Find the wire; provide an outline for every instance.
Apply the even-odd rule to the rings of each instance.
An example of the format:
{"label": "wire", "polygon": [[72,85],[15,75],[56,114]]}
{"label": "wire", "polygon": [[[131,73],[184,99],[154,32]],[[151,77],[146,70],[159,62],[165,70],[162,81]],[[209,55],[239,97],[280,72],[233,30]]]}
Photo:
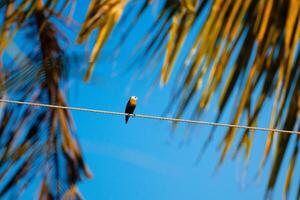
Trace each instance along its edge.
{"label": "wire", "polygon": [[179,122],[188,123],[199,124],[215,126],[226,127],[234,128],[247,129],[259,131],[277,132],[291,134],[296,134],[300,135],[300,132],[298,131],[285,130],[269,128],[256,127],[243,125],[234,124],[230,124],[211,122],[196,120],[181,119],[177,118],[162,117],[150,115],[135,114],[131,114],[122,112],[118,112],[102,110],[84,108],[76,107],[71,107],[56,105],[38,103],[30,102],[25,102],[21,101],[11,100],[0,99],[0,102],[16,104],[35,106],[59,109],[71,110],[87,112],[103,114],[128,116],[142,118],[161,120]]}

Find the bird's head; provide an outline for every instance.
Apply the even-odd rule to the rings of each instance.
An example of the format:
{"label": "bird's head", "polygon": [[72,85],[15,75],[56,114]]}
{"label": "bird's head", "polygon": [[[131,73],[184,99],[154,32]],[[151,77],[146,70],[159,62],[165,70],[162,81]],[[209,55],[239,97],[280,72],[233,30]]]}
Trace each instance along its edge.
{"label": "bird's head", "polygon": [[131,96],[131,99],[136,100],[139,98],[135,96]]}

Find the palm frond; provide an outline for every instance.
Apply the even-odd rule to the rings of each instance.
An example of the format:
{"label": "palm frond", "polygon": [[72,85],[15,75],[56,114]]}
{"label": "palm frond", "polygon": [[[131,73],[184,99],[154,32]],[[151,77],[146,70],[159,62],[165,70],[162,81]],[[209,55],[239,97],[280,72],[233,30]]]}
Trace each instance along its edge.
{"label": "palm frond", "polygon": [[[152,59],[163,59],[163,63],[157,68],[161,69],[161,85],[167,84],[174,70],[174,66],[178,66],[179,72],[174,82],[175,90],[169,110],[175,109],[175,114],[178,118],[183,115],[187,107],[194,106],[192,117],[200,117],[204,109],[208,107],[212,99],[219,89],[221,92],[216,120],[220,120],[233,97],[235,100],[233,117],[231,123],[236,124],[244,122],[243,116],[247,113],[247,124],[251,126],[259,123],[259,117],[267,101],[273,101],[273,108],[270,121],[270,128],[281,128],[293,130],[299,126],[299,95],[300,85],[298,81],[300,76],[300,57],[299,50],[300,26],[300,2],[296,0],[274,1],[185,1],[181,0],[174,1],[166,0],[157,2],[161,7],[148,33],[143,40],[143,45],[140,45],[136,61],[141,60],[142,64],[150,63]],[[273,191],[286,150],[289,146],[290,136],[279,135],[275,133],[268,133],[259,173],[261,173],[270,154],[272,144],[277,140],[275,156],[272,162],[272,170],[266,191]],[[236,129],[229,129],[221,143],[222,150],[219,165],[221,165],[233,146],[236,136]],[[233,155],[235,155],[245,147],[247,160],[249,159],[252,143],[256,140],[252,139],[251,133],[244,132]],[[291,161],[287,174],[285,190],[288,193],[294,161]],[[85,25],[92,21],[100,21],[110,15],[106,13],[101,16],[94,15],[86,18]],[[96,39],[101,42],[93,53],[99,53],[104,41],[99,35]],[[144,0],[143,5],[143,12],[154,3]],[[183,65],[179,58],[187,53]],[[192,38],[192,45],[188,45],[186,38]],[[201,25],[197,22],[205,17],[205,21]],[[164,58],[157,56],[160,52],[164,52]],[[99,1],[99,4],[104,3],[109,1]],[[139,11],[138,18],[142,15]],[[112,23],[116,24],[118,19]],[[84,38],[89,37],[87,33]],[[91,30],[95,29],[90,25]],[[126,4],[122,4],[123,9]]]}
{"label": "palm frond", "polygon": [[90,63],[84,79],[87,81],[89,80],[93,71],[95,63],[100,52],[100,51],[114,27],[119,20],[121,16],[125,6],[128,0],[110,0],[106,1],[92,0],[90,3],[85,22],[83,24],[80,32],[77,39],[77,42],[80,43],[84,42],[90,35],[93,30],[98,29],[97,38],[90,57]]}
{"label": "palm frond", "polygon": [[[38,176],[41,177],[40,199],[60,199],[64,197],[68,199],[81,199],[75,184],[84,177],[92,177],[83,160],[79,144],[75,136],[75,131],[72,127],[72,119],[69,112],[55,109],[48,110],[30,107],[24,107],[7,105],[3,105],[4,109],[1,115],[0,152],[0,197],[4,197],[10,195],[17,198],[30,183],[32,179]],[[55,26],[50,20],[49,14],[48,10],[58,2],[49,0],[45,5],[40,1],[24,1],[12,12],[8,12],[4,22],[13,27],[19,24],[19,28],[30,21],[30,27],[26,29],[36,30],[31,32],[31,38],[36,39],[36,43],[31,41],[34,45],[33,49],[24,53],[25,59],[19,59],[15,58],[11,66],[2,71],[4,76],[1,93],[6,95],[11,98],[17,98],[21,100],[29,100],[37,102],[43,102],[60,105],[67,105],[63,92],[61,88],[63,84],[66,65],[64,52],[60,46],[59,39]],[[7,6],[6,10],[12,9]],[[16,2],[11,1],[12,5]],[[16,188],[17,193],[13,192]]]}

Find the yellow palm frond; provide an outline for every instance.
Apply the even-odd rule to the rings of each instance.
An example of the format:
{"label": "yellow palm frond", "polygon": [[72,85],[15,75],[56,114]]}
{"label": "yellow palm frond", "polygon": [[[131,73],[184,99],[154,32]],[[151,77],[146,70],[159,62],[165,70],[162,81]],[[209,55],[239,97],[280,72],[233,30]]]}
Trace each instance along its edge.
{"label": "yellow palm frond", "polygon": [[[181,0],[174,1],[166,0],[161,2],[161,8],[152,28],[158,31],[150,30],[145,38],[142,57],[146,60],[157,59],[157,52],[165,52],[161,68],[161,85],[167,84],[176,66],[180,69],[175,80],[176,89],[170,105],[180,105],[173,108],[177,117],[182,116],[188,106],[194,106],[194,117],[200,117],[204,109],[208,107],[216,93],[220,89],[219,108],[215,121],[219,121],[231,101],[235,97],[234,112],[230,123],[237,124],[243,122],[243,114],[247,114],[247,124],[251,126],[256,124],[260,121],[259,117],[267,101],[273,101],[273,108],[270,114],[270,128],[280,127],[291,130],[297,128],[299,117],[299,94],[300,86],[298,82],[300,75],[299,61],[300,55],[298,50],[300,35],[300,2],[296,0],[280,1],[257,1],[253,0],[245,1],[240,0],[234,1],[215,0],[210,6],[210,1],[189,1]],[[272,144],[277,140],[276,156],[272,162],[272,172],[270,176],[267,190],[270,191],[274,188],[285,151],[288,146],[289,136],[279,136],[275,133],[268,133],[259,171],[260,175],[270,154]],[[236,129],[229,129],[221,143],[222,150],[219,165],[221,165],[233,146],[237,134]],[[234,153],[234,158],[244,147],[246,151],[246,162],[249,158],[253,141],[252,133],[244,132]],[[287,174],[285,192],[289,189],[293,164],[291,164]],[[92,64],[95,60],[94,52],[98,55],[105,39],[98,38],[101,42],[92,54]],[[183,53],[187,54],[183,65],[177,62]],[[200,25],[196,22],[204,17],[202,13],[206,13],[204,24]],[[192,46],[186,46],[188,37],[192,37]],[[109,15],[105,14],[96,19],[103,19]],[[87,17],[86,24],[92,19]],[[91,31],[95,28],[90,25]],[[150,3],[144,5],[150,7]],[[116,24],[118,20],[112,23]],[[79,37],[86,38],[81,35]]]}

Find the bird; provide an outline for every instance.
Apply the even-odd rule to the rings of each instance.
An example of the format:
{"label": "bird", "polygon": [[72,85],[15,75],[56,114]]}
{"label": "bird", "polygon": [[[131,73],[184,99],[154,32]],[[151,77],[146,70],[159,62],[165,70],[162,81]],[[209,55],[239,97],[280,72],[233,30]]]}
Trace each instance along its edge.
{"label": "bird", "polygon": [[[125,111],[125,113],[129,114],[133,114],[134,111],[136,107],[136,102],[138,98],[135,96],[131,96],[129,100],[128,101]],[[125,122],[127,125],[130,116],[128,115],[126,115],[125,118]]]}

